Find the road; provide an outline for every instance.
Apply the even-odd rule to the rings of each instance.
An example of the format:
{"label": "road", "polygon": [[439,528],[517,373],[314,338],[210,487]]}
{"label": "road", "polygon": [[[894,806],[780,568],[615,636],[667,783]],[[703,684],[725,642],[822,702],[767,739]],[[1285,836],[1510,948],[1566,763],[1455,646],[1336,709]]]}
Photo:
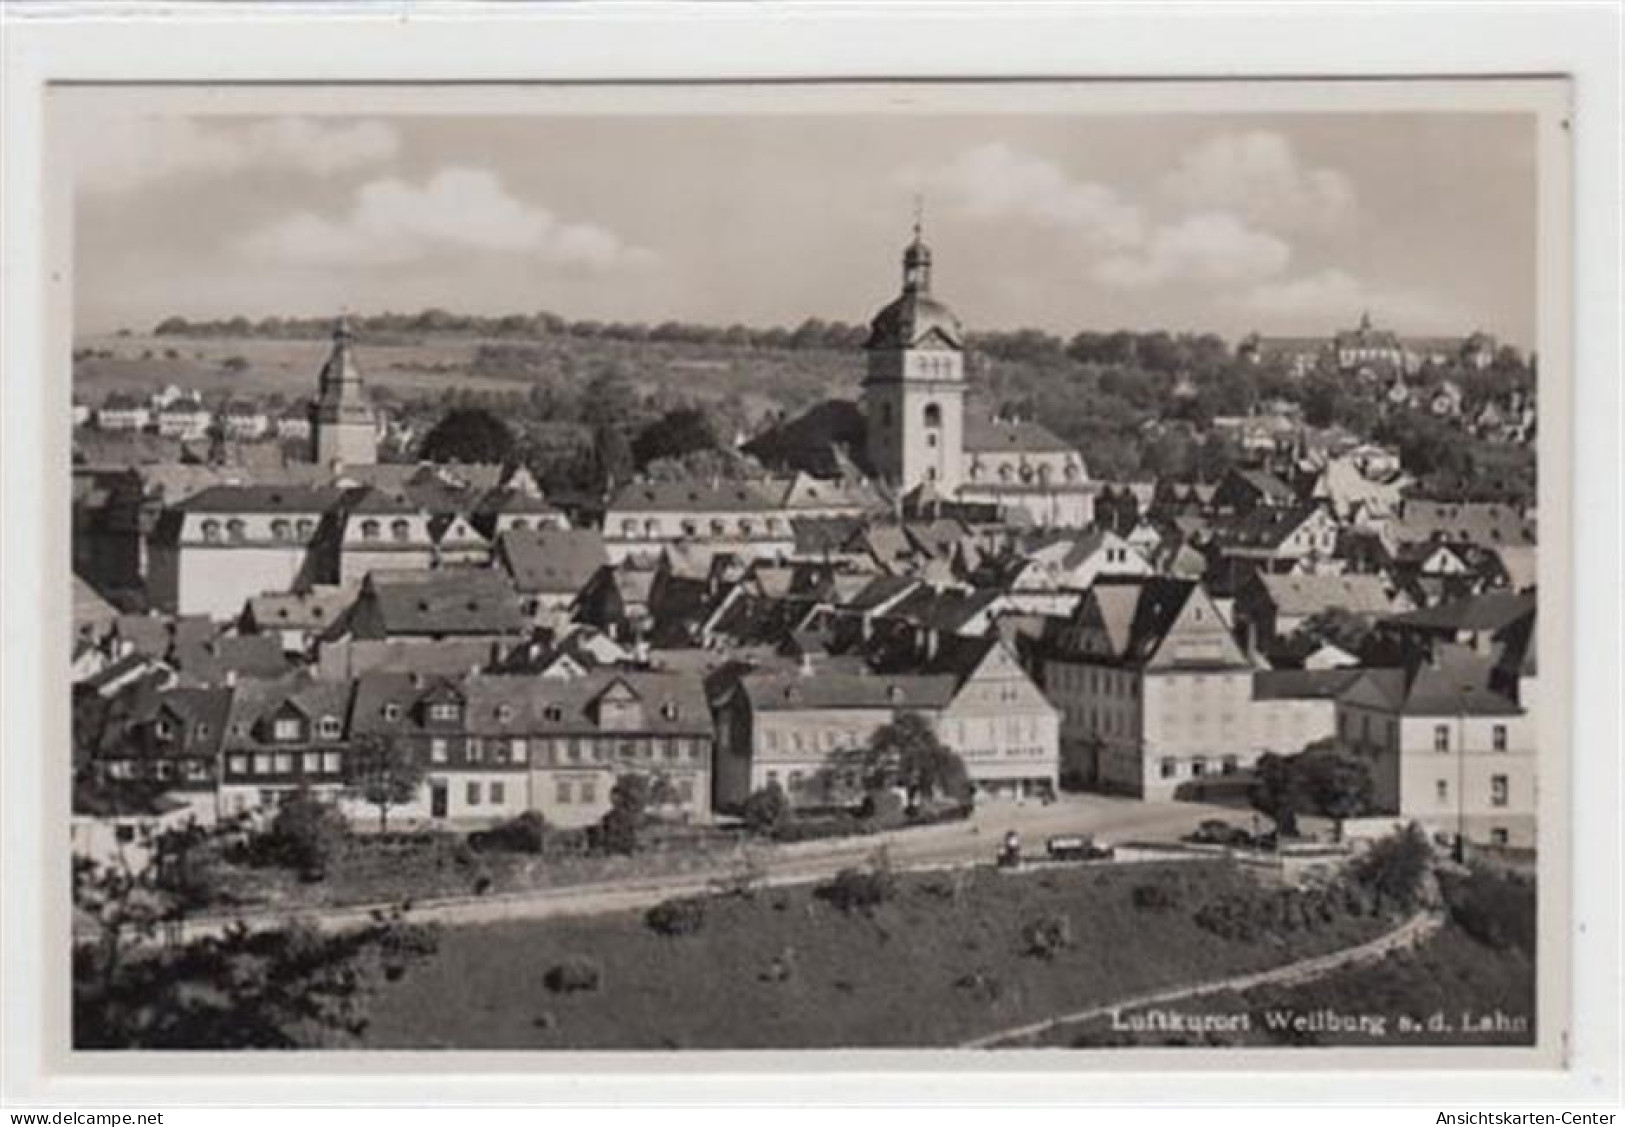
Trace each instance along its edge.
{"label": "road", "polygon": [[[592,915],[644,909],[669,898],[711,891],[753,863],[763,885],[795,884],[825,879],[841,869],[864,863],[883,846],[894,869],[913,871],[951,868],[990,863],[1001,837],[1010,830],[1018,831],[1028,849],[1041,849],[1044,837],[1086,833],[1105,843],[1129,841],[1173,841],[1206,819],[1218,818],[1248,826],[1253,818],[1247,811],[1195,803],[1154,803],[1096,795],[1067,795],[1052,804],[987,803],[968,820],[857,838],[845,838],[742,850],[735,865],[705,872],[542,889],[480,897],[413,903],[411,920],[454,926]],[[377,911],[395,906],[382,903],[295,913],[285,911],[219,919],[187,919],[169,938],[189,939],[218,934],[237,920],[254,929],[281,926],[294,919],[328,930],[366,925]]]}

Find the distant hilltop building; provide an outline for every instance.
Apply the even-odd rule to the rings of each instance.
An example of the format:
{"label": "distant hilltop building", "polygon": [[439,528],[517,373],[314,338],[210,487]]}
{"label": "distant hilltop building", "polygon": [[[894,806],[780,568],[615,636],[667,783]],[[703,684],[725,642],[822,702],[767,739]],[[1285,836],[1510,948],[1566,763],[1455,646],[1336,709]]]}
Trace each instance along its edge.
{"label": "distant hilltop building", "polygon": [[1316,370],[1334,370],[1340,373],[1382,373],[1415,374],[1426,365],[1442,366],[1455,365],[1481,371],[1492,365],[1499,347],[1495,337],[1478,330],[1464,337],[1404,337],[1374,324],[1369,312],[1364,312],[1357,327],[1336,332],[1330,337],[1268,337],[1252,333],[1238,348],[1239,356],[1252,362],[1281,364],[1295,376],[1303,377]]}
{"label": "distant hilltop building", "polygon": [[332,351],[320,374],[317,400],[312,411],[311,420],[314,460],[318,465],[371,465],[377,462],[377,419],[367,399],[361,372],[352,355],[352,334],[346,319],[341,318],[334,329]]}
{"label": "distant hilltop building", "polygon": [[902,292],[873,317],[866,343],[867,369],[857,413],[849,403],[828,402],[752,441],[745,449],[769,465],[820,474],[834,461],[826,452],[844,442],[853,442],[872,474],[917,512],[944,505],[992,509],[1002,518],[1035,525],[1081,527],[1091,522],[1094,487],[1080,452],[1035,422],[977,412],[968,407],[964,363],[966,340],[959,318],[932,291],[932,253],[916,223],[914,236],[902,254]]}

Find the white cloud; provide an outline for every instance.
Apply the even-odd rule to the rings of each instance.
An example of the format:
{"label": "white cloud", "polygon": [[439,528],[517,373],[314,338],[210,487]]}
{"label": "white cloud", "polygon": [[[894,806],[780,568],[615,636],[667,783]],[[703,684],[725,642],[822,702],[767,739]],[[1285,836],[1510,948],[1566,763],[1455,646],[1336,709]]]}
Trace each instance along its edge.
{"label": "white cloud", "polygon": [[1378,322],[1405,326],[1408,331],[1455,331],[1468,318],[1462,310],[1432,294],[1413,289],[1378,288],[1342,269],[1328,268],[1309,274],[1263,282],[1237,294],[1233,304],[1274,321],[1297,321],[1307,324],[1349,325],[1363,311],[1369,311]]}
{"label": "white cloud", "polygon": [[1332,168],[1304,168],[1290,142],[1279,134],[1262,130],[1218,135],[1186,153],[1175,168],[1162,179],[1160,186],[1164,196],[1183,207],[1231,210],[1257,223],[1280,228],[1330,229],[1345,220],[1355,209],[1355,192],[1349,176]]}
{"label": "white cloud", "polygon": [[305,266],[383,265],[418,261],[440,250],[475,251],[528,256],[540,263],[590,269],[642,265],[653,258],[649,251],[627,245],[615,233],[594,224],[563,222],[546,209],[524,202],[511,194],[496,175],[483,169],[443,168],[420,187],[395,178],[376,179],[359,187],[347,213],[335,220],[304,210],[244,236],[236,246],[242,255],[260,262]]}
{"label": "white cloud", "polygon": [[1142,221],[1138,208],[1122,200],[1114,189],[1098,183],[1074,179],[1054,163],[997,142],[970,149],[938,169],[908,175],[928,188],[933,200],[944,199],[949,207],[973,218],[1038,222],[1075,231],[1105,246],[1131,246],[1142,238]]}
{"label": "white cloud", "polygon": [[1292,247],[1276,236],[1252,228],[1233,215],[1221,212],[1205,212],[1157,227],[1137,250],[1106,258],[1095,265],[1092,274],[1099,282],[1123,288],[1143,288],[1169,282],[1233,283],[1258,281],[1279,274],[1290,262]]}
{"label": "white cloud", "polygon": [[116,122],[84,120],[76,126],[70,142],[80,185],[89,192],[108,194],[127,191],[178,176],[218,176],[258,169],[302,172],[318,176],[374,166],[395,157],[401,144],[395,128],[380,121],[335,122],[293,117],[244,123],[181,117],[146,117]]}

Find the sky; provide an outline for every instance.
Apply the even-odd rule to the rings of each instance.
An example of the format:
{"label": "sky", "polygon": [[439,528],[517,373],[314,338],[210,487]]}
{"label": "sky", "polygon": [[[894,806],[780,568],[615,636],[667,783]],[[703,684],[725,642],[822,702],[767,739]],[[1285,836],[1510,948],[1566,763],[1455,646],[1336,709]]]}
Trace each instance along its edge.
{"label": "sky", "polygon": [[142,117],[109,129],[78,119],[65,138],[75,173],[74,244],[76,331],[145,330],[172,313],[192,318],[412,311],[432,307],[479,314],[548,311],[573,319],[797,325],[806,318],[864,321],[895,294],[917,198],[935,258],[934,289],[973,331],[1035,327],[1062,334],[1120,328],[1316,336],[1354,325],[1363,311],[1402,334],[1464,334],[1479,328],[1526,348],[1536,338],[1536,128],[1533,114],[1349,112],[1312,114],[605,116]]}

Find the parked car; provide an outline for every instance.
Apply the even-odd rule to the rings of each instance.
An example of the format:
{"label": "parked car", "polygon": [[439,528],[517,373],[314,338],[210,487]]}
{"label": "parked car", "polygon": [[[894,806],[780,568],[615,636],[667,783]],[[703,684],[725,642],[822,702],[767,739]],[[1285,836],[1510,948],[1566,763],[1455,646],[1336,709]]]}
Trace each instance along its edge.
{"label": "parked car", "polygon": [[1085,835],[1052,836],[1046,843],[1046,853],[1050,859],[1060,861],[1080,861],[1104,859],[1112,856],[1111,847],[1098,845],[1091,836]]}

